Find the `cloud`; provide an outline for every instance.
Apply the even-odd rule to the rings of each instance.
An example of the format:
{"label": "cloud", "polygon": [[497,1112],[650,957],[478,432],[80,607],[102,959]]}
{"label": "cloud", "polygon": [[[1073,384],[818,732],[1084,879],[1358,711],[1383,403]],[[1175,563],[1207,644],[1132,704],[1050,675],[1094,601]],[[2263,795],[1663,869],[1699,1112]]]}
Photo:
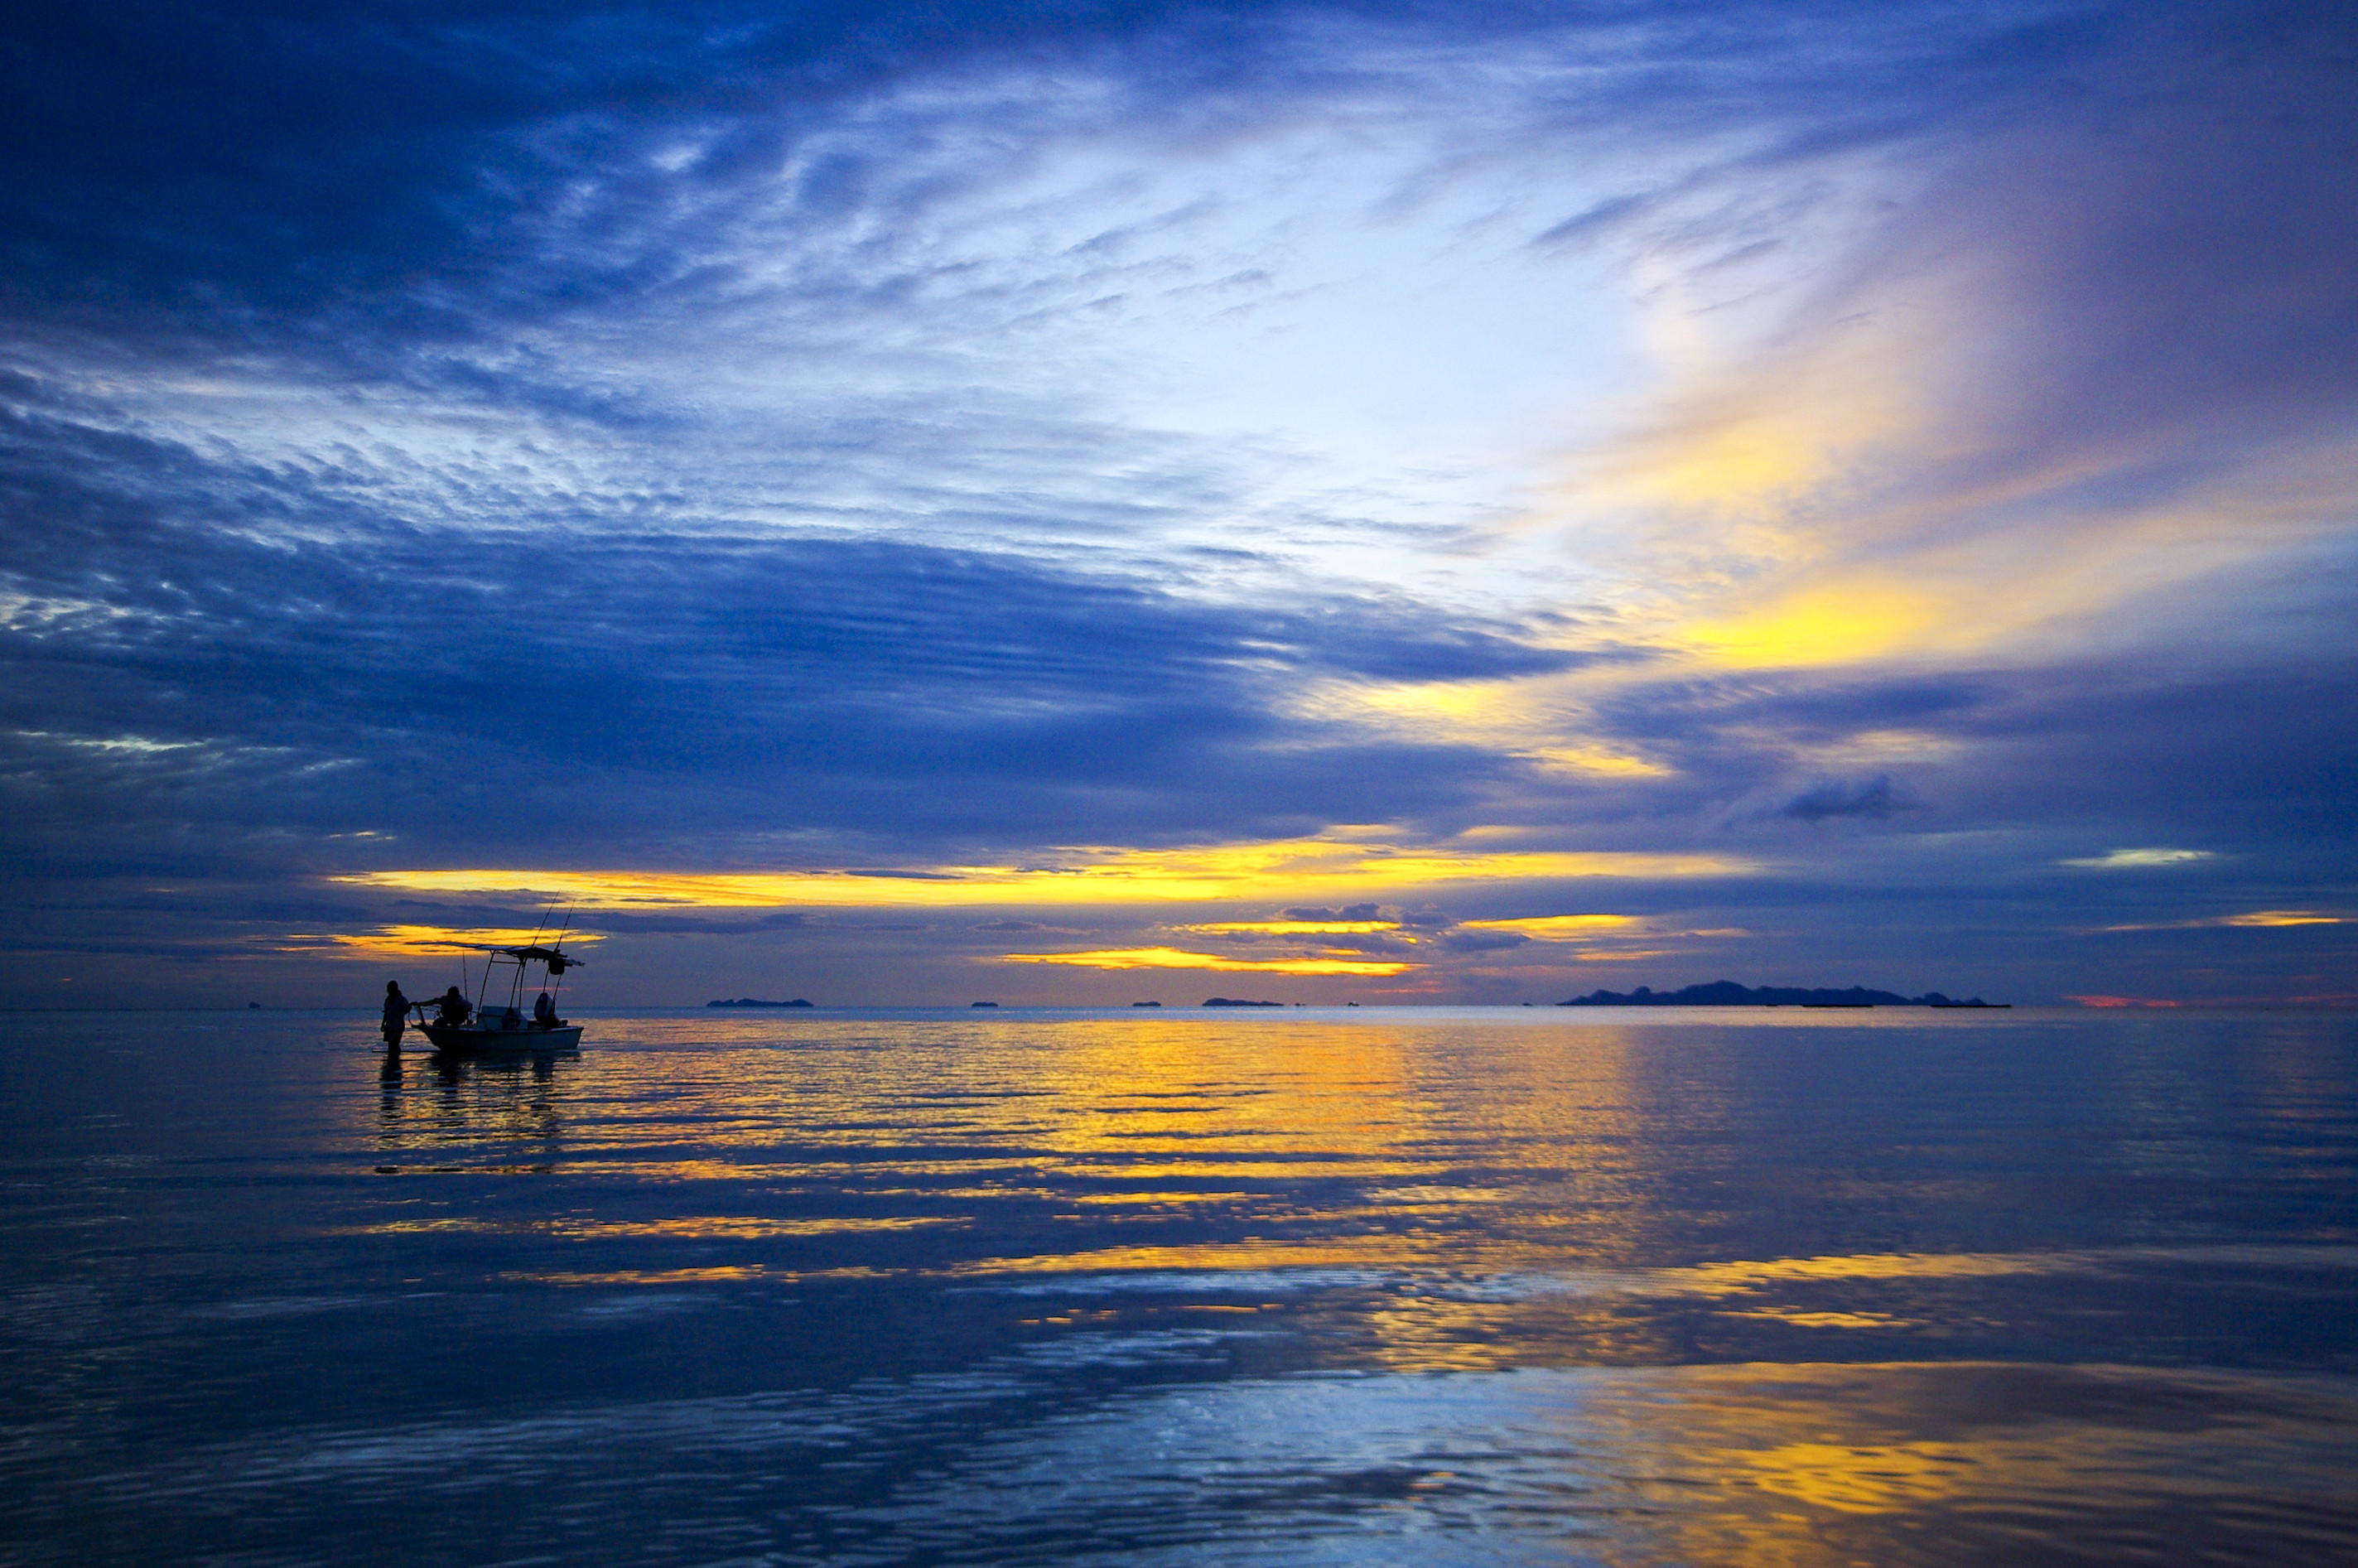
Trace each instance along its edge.
{"label": "cloud", "polygon": [[2318,643],[2315,632],[2246,615],[2228,581],[2345,533],[2348,412],[2358,406],[2358,326],[2339,281],[2358,258],[2358,224],[2306,194],[2345,177],[2353,114],[2342,73],[2316,52],[2335,25],[2282,12],[2250,31],[2248,51],[2221,50],[2239,27],[2225,12],[2184,9],[2123,34],[2082,64],[2088,92],[2001,122],[1960,123],[1912,187],[1896,185],[1844,258],[1792,296],[1771,333],[1721,337],[1699,306],[1720,297],[1698,267],[1664,293],[1689,343],[1653,425],[1584,453],[1580,501],[1636,527],[1622,542],[1674,607],[1660,635],[1706,665],[1743,669],[2034,659],[2131,638]]}
{"label": "cloud", "polygon": [[2212,928],[2268,929],[2343,925],[2346,917],[2308,910],[2265,910],[2180,921],[2110,925],[2099,928],[2105,933],[2166,930],[2185,930]]}
{"label": "cloud", "polygon": [[1777,814],[1809,823],[1841,817],[1888,818],[1895,813],[1921,807],[1886,773],[1863,781],[1822,780],[1779,807]]}
{"label": "cloud", "polygon": [[734,935],[809,928],[812,924],[810,917],[801,911],[780,911],[747,920],[719,921],[684,916],[636,913],[609,909],[600,911],[595,918],[598,929],[608,934],[690,934],[707,935]]}
{"label": "cloud", "polygon": [[[922,876],[879,877],[864,868],[771,872],[576,871],[564,870],[425,869],[345,873],[330,879],[340,885],[444,893],[533,893],[588,909],[689,907],[752,908],[769,905],[957,907],[1017,904],[1095,905],[1187,903],[1266,898],[1273,892],[1320,888],[1413,889],[1424,886],[1589,877],[1667,878],[1744,875],[1747,863],[1723,857],[1481,849],[1462,845],[1401,846],[1379,841],[1323,838],[1239,843],[1157,850],[1107,848],[1062,849],[1043,864],[936,867]],[[1249,929],[1265,923],[1231,923],[1230,929]]]}
{"label": "cloud", "polygon": [[[544,944],[553,939],[546,929],[530,927],[464,929],[405,925],[384,926],[360,934],[296,935],[289,937],[287,951],[303,952],[324,946],[342,948],[352,955],[378,958],[393,958],[447,956],[476,952],[487,946],[521,946],[536,940]],[[578,932],[567,934],[566,942],[581,945],[594,944],[601,939],[598,933]]]}
{"label": "cloud", "polygon": [[1552,942],[1583,942],[1643,925],[1639,917],[1615,914],[1577,914],[1507,919],[1468,920],[1460,923],[1459,929],[1513,933],[1528,939]]}
{"label": "cloud", "polygon": [[1371,918],[1352,919],[1329,917],[1322,918],[1293,918],[1278,920],[1216,922],[1173,926],[1174,931],[1193,934],[1250,935],[1296,935],[1313,934],[1343,935],[1366,935],[1399,931],[1400,923]]}
{"label": "cloud", "polygon": [[[2345,903],[2353,588],[2349,416],[2358,405],[2357,228],[2346,208],[2353,119],[2334,14],[2295,8],[1891,5],[1841,20],[1771,4],[1650,13],[1486,7],[860,6],[784,14],[699,0],[686,8],[348,10],[336,18],[129,10],[103,27],[12,15],[0,67],[18,127],[0,142],[0,797],[14,952],[76,951],[135,917],[175,952],[254,954],[289,934],[513,923],[487,907],[515,883],[601,899],[615,935],[852,940],[804,906],[1051,910],[1094,951],[1152,939],[1122,908],[1161,903],[1234,941],[1548,943],[1539,926],[1366,902],[1443,900],[1459,912],[1580,907],[1563,881],[1604,873],[1651,931],[1756,929],[1840,953],[1938,907],[1999,956],[2027,930],[2167,925],[2152,878],[2061,876],[2201,853],[2212,905],[2282,913]],[[971,939],[946,925],[892,948],[889,975]],[[2219,847],[2081,856],[2091,842]],[[1794,834],[1845,816],[1887,831]]]}
{"label": "cloud", "polygon": [[2099,869],[2147,869],[2194,863],[2216,858],[2212,851],[2167,848],[2117,849],[2099,857],[2065,859],[2058,864]]}
{"label": "cloud", "polygon": [[1440,938],[1441,944],[1449,950],[1455,952],[1475,952],[1499,951],[1529,945],[1532,939],[1530,935],[1516,930],[1467,930],[1460,928],[1449,931]]}
{"label": "cloud", "polygon": [[1162,947],[1051,954],[1012,954],[1001,956],[1000,962],[1082,967],[1112,970],[1148,968],[1318,976],[1390,977],[1423,967],[1408,961],[1362,959],[1334,955],[1275,959],[1247,959]]}

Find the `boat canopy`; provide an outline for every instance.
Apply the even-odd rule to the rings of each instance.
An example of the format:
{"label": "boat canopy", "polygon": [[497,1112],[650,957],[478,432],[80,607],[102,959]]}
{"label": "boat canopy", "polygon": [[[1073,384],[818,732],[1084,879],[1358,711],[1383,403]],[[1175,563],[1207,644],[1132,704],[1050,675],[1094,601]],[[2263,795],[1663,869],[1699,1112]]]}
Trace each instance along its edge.
{"label": "boat canopy", "polygon": [[535,946],[506,946],[475,944],[464,944],[468,948],[507,957],[520,965],[529,962],[540,962],[546,964],[552,974],[561,974],[568,968],[584,966],[586,960],[577,957],[563,954],[558,949]]}

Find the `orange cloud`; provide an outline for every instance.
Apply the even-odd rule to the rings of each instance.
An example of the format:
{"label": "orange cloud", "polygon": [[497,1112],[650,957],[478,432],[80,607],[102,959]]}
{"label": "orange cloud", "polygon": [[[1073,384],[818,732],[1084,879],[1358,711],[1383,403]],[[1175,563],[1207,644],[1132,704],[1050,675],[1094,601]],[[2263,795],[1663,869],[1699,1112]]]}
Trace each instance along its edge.
{"label": "orange cloud", "polygon": [[1333,837],[1154,850],[1093,847],[1061,849],[1044,865],[937,865],[889,871],[830,870],[737,873],[501,869],[420,869],[357,873],[329,878],[334,883],[441,894],[501,892],[560,898],[590,908],[1073,905],[1327,899],[1360,903],[1401,890],[1473,883],[1611,876],[1664,878],[1743,874],[1758,869],[1749,862],[1719,855],[1561,851],[1486,851],[1454,844],[1417,847]]}
{"label": "orange cloud", "polygon": [[2272,910],[2167,923],[2122,925],[2097,928],[2104,933],[2211,928],[2275,928],[2343,924],[2344,917],[2310,911],[2294,910]]}
{"label": "orange cloud", "polygon": [[1638,917],[1608,914],[1584,914],[1514,919],[1461,921],[1462,927],[1511,932],[1537,941],[1558,942],[1584,941],[1599,935],[1622,930],[1641,924]]}
{"label": "orange cloud", "polygon": [[[299,935],[291,937],[284,951],[315,951],[323,946],[345,949],[350,955],[386,958],[447,956],[486,946],[522,946],[536,939],[545,944],[554,941],[557,933],[549,928],[484,928],[464,929],[410,925],[383,925],[369,933]],[[603,940],[597,933],[571,931],[563,937],[568,946]]]}
{"label": "orange cloud", "polygon": [[1413,963],[1336,957],[1250,960],[1164,947],[1151,947],[1055,954],[1003,954],[998,961],[1084,967],[1103,969],[1162,968],[1302,975],[1395,976],[1421,967]]}
{"label": "orange cloud", "polygon": [[1387,933],[1401,929],[1398,922],[1376,920],[1355,921],[1338,920],[1276,920],[1225,922],[1174,925],[1168,929],[1193,934],[1336,935]]}

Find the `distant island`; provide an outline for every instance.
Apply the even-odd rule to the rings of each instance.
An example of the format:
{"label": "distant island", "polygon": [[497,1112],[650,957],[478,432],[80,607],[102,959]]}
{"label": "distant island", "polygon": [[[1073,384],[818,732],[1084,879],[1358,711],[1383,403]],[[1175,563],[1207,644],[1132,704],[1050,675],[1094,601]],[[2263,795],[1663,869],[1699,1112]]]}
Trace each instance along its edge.
{"label": "distant island", "polygon": [[1915,998],[1856,986],[1842,989],[1786,987],[1749,988],[1731,981],[1722,980],[1659,993],[1643,985],[1628,994],[1603,989],[1556,1004],[1562,1006],[1761,1006],[1794,1005],[1811,1007],[1926,1006],[1939,1008],[2005,1008],[2012,1004],[1985,1002],[1980,997],[1955,1000],[1935,990]]}
{"label": "distant island", "polygon": [[736,999],[709,1000],[706,1005],[711,1008],[810,1008],[816,1004],[803,999],[780,1001],[746,997]]}
{"label": "distant island", "polygon": [[1282,1008],[1285,1004],[1282,1002],[1212,997],[1206,1000],[1202,1005],[1206,1007],[1238,1008]]}
{"label": "distant island", "polygon": [[1001,1005],[994,1000],[976,1000],[969,1003],[969,1008],[994,1009]]}
{"label": "distant island", "polygon": [[1130,1004],[1135,1008],[1160,1008],[1163,1004],[1158,1000],[1140,1000]]}

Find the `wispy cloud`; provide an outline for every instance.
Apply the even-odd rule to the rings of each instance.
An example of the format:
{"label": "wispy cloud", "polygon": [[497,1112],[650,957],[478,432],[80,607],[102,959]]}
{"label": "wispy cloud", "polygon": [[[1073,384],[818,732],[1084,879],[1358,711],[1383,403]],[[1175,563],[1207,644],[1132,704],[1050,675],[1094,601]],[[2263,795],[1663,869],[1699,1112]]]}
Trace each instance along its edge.
{"label": "wispy cloud", "polygon": [[2166,848],[2116,849],[2102,856],[2067,859],[2057,863],[2071,866],[2099,869],[2145,869],[2190,864],[2216,858],[2212,851]]}
{"label": "wispy cloud", "polygon": [[2101,927],[2104,933],[2215,928],[2242,928],[2266,929],[2342,925],[2346,917],[2307,910],[2265,910],[2169,922],[2125,924]]}

